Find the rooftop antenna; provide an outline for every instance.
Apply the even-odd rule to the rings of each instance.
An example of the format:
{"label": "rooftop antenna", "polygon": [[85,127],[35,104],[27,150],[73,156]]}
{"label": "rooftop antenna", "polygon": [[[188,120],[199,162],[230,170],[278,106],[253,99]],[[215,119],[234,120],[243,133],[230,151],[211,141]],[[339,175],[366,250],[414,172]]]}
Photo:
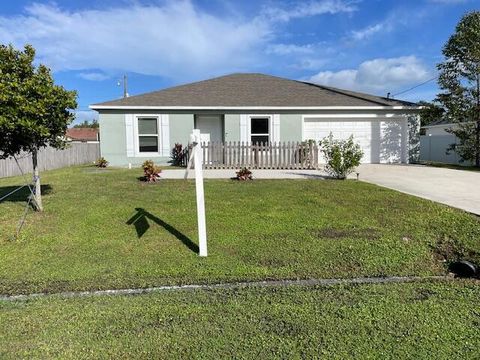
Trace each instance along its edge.
{"label": "rooftop antenna", "polygon": [[117,82],[117,86],[121,86],[122,82],[123,84],[123,97],[126,98],[130,95],[128,94],[127,90],[128,82],[127,76],[128,75],[124,74],[123,78],[123,82],[122,80],[118,80]]}

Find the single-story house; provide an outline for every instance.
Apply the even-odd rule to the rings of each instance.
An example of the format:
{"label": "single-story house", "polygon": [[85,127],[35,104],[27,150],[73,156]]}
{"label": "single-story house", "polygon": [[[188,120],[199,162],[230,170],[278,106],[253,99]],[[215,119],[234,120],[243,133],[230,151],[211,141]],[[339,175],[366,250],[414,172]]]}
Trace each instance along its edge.
{"label": "single-story house", "polygon": [[426,125],[422,126],[421,131],[422,136],[423,135],[430,136],[436,135],[435,136],[441,135],[439,136],[450,135],[452,134],[448,132],[445,130],[454,128],[457,125],[448,121],[449,120],[439,119],[441,120],[434,121]]}
{"label": "single-story house", "polygon": [[99,128],[67,128],[65,136],[67,141],[72,142],[77,142],[98,143],[99,141]]}
{"label": "single-story house", "polygon": [[413,103],[267,75],[251,73],[238,73],[111,101],[95,104],[89,107],[99,112],[99,121],[101,134],[101,154],[114,166],[138,165],[148,158],[158,163],[168,163],[171,151],[175,143],[187,144],[193,128],[200,129],[204,141],[227,142],[298,142],[310,139],[320,140],[332,133],[336,138],[346,138],[352,134],[364,151],[363,163],[407,163],[417,156],[419,127],[418,106]]}

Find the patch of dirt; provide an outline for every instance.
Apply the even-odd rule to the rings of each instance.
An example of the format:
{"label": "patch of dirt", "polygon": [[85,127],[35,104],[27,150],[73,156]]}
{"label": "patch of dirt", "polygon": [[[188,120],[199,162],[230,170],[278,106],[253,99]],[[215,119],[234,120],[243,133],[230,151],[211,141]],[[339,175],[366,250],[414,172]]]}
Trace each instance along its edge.
{"label": "patch of dirt", "polygon": [[440,238],[432,248],[434,254],[437,259],[441,261],[447,261],[447,262],[459,260],[469,260],[475,262],[480,259],[480,253],[476,251],[471,249],[467,249],[464,245],[457,241],[448,237]]}

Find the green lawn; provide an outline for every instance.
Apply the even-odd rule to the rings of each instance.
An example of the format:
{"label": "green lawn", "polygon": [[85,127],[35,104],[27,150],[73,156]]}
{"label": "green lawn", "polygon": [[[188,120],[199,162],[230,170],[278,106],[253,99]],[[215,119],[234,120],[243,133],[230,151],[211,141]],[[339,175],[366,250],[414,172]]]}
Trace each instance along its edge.
{"label": "green lawn", "polygon": [[120,359],[134,358],[191,359],[217,359],[221,358],[256,359],[324,358],[329,359],[478,359],[480,344],[480,311],[478,305],[480,287],[472,282],[451,281],[417,283],[321,287],[255,288],[207,291],[186,291],[135,296],[111,297],[107,296],[73,299],[63,299],[55,296],[26,302],[0,303],[0,359],[32,358],[91,359],[103,358]]}
{"label": "green lawn", "polygon": [[[211,283],[223,281],[294,278],[329,278],[362,276],[443,274],[446,270],[445,261],[460,257],[480,259],[480,228],[478,218],[461,211],[362,182],[352,181],[290,180],[256,180],[244,183],[228,180],[206,180],[205,185],[209,254],[209,258],[199,258],[195,252],[197,244],[194,181],[164,180],[156,184],[146,184],[136,180],[141,174],[139,170],[113,169],[99,171],[91,167],[75,167],[43,173],[42,180],[45,186],[44,213],[30,213],[20,238],[14,242],[10,240],[23,209],[26,192],[19,193],[0,205],[0,293],[26,293],[30,292],[140,287],[168,284]],[[19,178],[0,179],[0,195],[22,182]]]}

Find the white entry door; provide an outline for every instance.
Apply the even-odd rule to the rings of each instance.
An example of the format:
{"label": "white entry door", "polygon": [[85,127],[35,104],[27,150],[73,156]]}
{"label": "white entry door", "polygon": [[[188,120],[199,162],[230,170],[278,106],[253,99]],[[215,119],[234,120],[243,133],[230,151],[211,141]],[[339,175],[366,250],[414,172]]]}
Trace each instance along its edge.
{"label": "white entry door", "polygon": [[200,130],[202,142],[208,142],[212,141],[219,142],[223,141],[223,115],[197,115],[195,119],[195,128]]}
{"label": "white entry door", "polygon": [[[223,115],[197,115],[195,118],[195,128],[200,130],[201,142],[206,144],[210,142],[223,142]],[[209,163],[216,161],[222,161],[222,159],[217,159],[214,157],[209,158],[209,152],[206,150],[204,162]]]}
{"label": "white entry door", "polygon": [[339,139],[346,139],[353,134],[354,141],[359,143],[364,153],[361,163],[395,163],[406,162],[407,155],[406,154],[408,133],[407,132],[407,124],[405,119],[386,119],[364,118],[351,119],[345,118],[340,119],[322,118],[311,117],[304,117],[304,123],[303,140],[311,139],[319,141],[328,136],[331,132],[334,138]]}

